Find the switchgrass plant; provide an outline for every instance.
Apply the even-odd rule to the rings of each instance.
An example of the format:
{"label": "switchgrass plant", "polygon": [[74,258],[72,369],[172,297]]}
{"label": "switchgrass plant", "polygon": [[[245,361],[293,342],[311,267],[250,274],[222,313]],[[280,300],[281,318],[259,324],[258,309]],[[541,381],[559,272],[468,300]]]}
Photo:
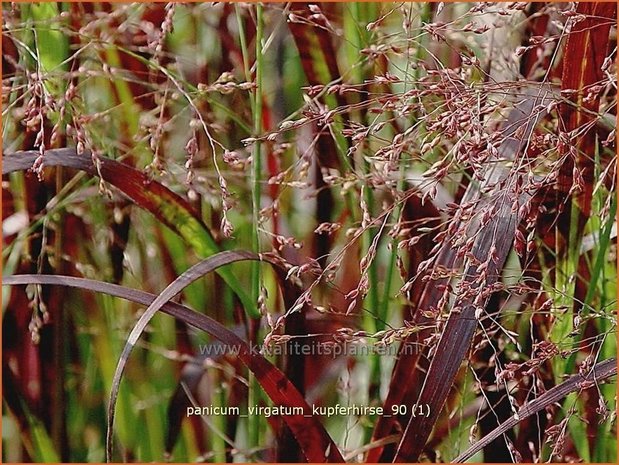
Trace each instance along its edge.
{"label": "switchgrass plant", "polygon": [[79,3],[3,4],[3,163],[3,460],[47,462],[154,461],[261,462],[616,461],[616,64],[616,5],[609,3],[439,3],[179,3],[131,4]]}

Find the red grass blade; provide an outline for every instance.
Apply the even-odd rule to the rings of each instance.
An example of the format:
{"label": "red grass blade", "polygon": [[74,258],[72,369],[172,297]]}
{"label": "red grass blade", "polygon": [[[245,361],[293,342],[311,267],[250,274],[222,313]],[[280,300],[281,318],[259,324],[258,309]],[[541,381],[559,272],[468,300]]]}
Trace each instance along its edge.
{"label": "red grass blade", "polygon": [[[592,127],[600,102],[600,91],[596,91],[595,84],[604,80],[603,63],[607,55],[609,44],[609,35],[611,26],[616,23],[616,3],[583,3],[578,3],[576,12],[585,17],[574,25],[567,39],[564,56],[578,57],[577,61],[564,59],[562,82],[562,92],[570,101],[561,105],[561,115],[568,140],[560,142],[559,149],[565,160],[559,172],[557,205],[565,205],[556,224],[559,232],[568,242],[572,203],[568,200],[573,197],[580,213],[577,234],[581,234],[585,224],[590,215],[594,177],[595,132]],[[576,192],[571,191],[576,181],[578,183]],[[575,179],[574,173],[580,173],[580,181]],[[570,145],[576,150],[570,152]]]}
{"label": "red grass blade", "polygon": [[[106,453],[109,462],[112,456],[113,426],[116,402],[123,373],[131,352],[137,341],[154,315],[168,302],[190,284],[222,266],[239,261],[250,260],[262,260],[262,257],[250,252],[242,251],[224,251],[200,262],[187,270],[163,290],[144,312],[130,333],[117,365],[113,380],[108,409],[108,427],[106,443]],[[295,419],[302,424],[306,422],[304,415],[292,415],[290,421],[288,415],[283,416],[301,446],[309,461],[342,460],[338,449],[328,436],[325,430],[313,432],[317,433],[318,443],[311,439],[311,449],[303,447],[308,432],[294,423]],[[259,383],[268,374],[259,371],[255,373]],[[309,414],[309,410],[305,410],[306,405],[303,405],[305,414]],[[293,388],[292,383],[286,378],[287,383]],[[279,265],[276,261],[272,263]]]}
{"label": "red grass blade", "polygon": [[[427,353],[416,349],[419,343],[431,335],[431,329],[423,329],[404,340],[400,348],[400,354],[394,368],[388,394],[384,404],[384,411],[391,411],[392,406],[400,404],[413,405],[418,399],[421,386],[426,386],[427,393],[436,387],[424,381],[426,370],[420,370],[419,366],[427,357]],[[501,147],[499,156],[504,159],[514,159],[520,149],[521,144],[530,134],[541,115],[531,116],[536,106],[544,107],[546,89],[542,91],[539,97],[534,90],[525,90],[526,97],[514,108],[503,126],[502,132],[505,140]],[[443,293],[442,287],[449,282],[448,276],[427,282],[416,308],[427,309],[436,308]],[[450,270],[460,268],[462,261],[456,254],[456,249],[451,245],[453,237],[449,234],[442,244],[438,254],[435,266]],[[393,416],[378,418],[373,435],[373,440],[378,440],[392,432],[398,421],[418,421],[413,417],[401,419]],[[481,186],[476,183],[470,183],[462,198],[461,203],[469,202],[479,198],[481,190],[495,181],[494,174],[490,170]],[[413,316],[412,323],[417,326],[431,328],[434,322],[422,312],[416,312]],[[385,459],[381,455],[386,451],[381,447],[376,447],[369,452],[367,460],[373,462]],[[456,363],[460,363],[470,343],[470,339],[458,339],[453,342],[459,346],[461,355]],[[509,250],[514,231],[509,238],[502,237],[503,243],[497,245],[497,249],[506,247],[505,256]],[[452,376],[447,376],[437,383],[451,385],[453,381]],[[515,136],[517,129],[524,126],[526,130],[519,137]],[[476,247],[485,248],[484,241],[478,238]],[[502,226],[513,228],[512,220],[507,220]],[[454,328],[456,337],[459,338],[461,329]],[[435,364],[435,372],[440,373],[440,365]],[[430,426],[423,442],[427,439],[431,430]],[[401,452],[406,455],[408,445]],[[455,363],[454,359],[442,362]],[[417,457],[409,458],[408,461],[415,461]],[[458,325],[467,325],[463,320]],[[482,254],[482,260],[488,258]],[[449,343],[445,339],[444,346]],[[400,445],[406,441],[404,437]],[[489,235],[493,232],[486,230]]]}
{"label": "red grass blade", "polygon": [[[260,354],[252,351],[245,341],[217,321],[177,303],[171,302],[146,292],[117,285],[88,279],[65,276],[45,275],[16,275],[3,278],[3,285],[26,285],[31,284],[68,286],[103,293],[153,307],[156,300],[161,311],[183,321],[192,326],[206,332],[228,346],[235,348],[239,358],[256,376],[261,386],[276,405],[291,407],[302,407],[305,413],[309,414],[311,410],[302,396],[278,368],[274,366]],[[331,461],[336,462],[343,461],[338,449],[318,419],[301,415],[282,416],[287,425],[293,433],[308,461],[315,462]],[[246,252],[227,252],[219,255],[210,260],[211,267],[240,260],[259,259],[256,255]]]}
{"label": "red grass blade", "polygon": [[[195,211],[186,200],[160,183],[151,179],[144,173],[120,162],[105,157],[99,156],[100,165],[97,167],[89,150],[79,155],[74,148],[57,149],[47,150],[42,158],[44,166],[61,166],[81,170],[92,176],[99,176],[105,181],[117,188],[139,206],[153,214],[158,220],[187,240],[195,247],[197,253],[202,251],[208,255],[217,252],[218,248],[212,236]],[[39,151],[20,151],[10,154],[2,154],[2,175],[17,171],[25,171],[31,168],[40,155]],[[192,232],[194,237],[189,237]]]}
{"label": "red grass blade", "polygon": [[518,417],[514,416],[500,425],[494,430],[469,448],[453,460],[452,463],[462,463],[469,459],[491,442],[502,434],[516,426],[519,422],[536,413],[550,406],[554,403],[562,399],[572,392],[583,391],[610,377],[617,375],[617,360],[613,358],[604,361],[597,364],[584,376],[580,374],[572,376],[566,381],[552,388],[545,392],[537,398],[523,405],[518,411]]}
{"label": "red grass blade", "polygon": [[[79,156],[73,148],[46,150],[42,160],[42,166],[61,166],[84,171],[92,176],[100,176],[102,180],[114,186],[140,207],[154,215],[158,221],[165,225],[184,239],[201,258],[206,258],[220,250],[211,233],[198,214],[185,199],[158,182],[151,179],[144,173],[120,162],[101,156],[95,161],[87,149]],[[21,151],[10,154],[2,154],[2,174],[31,169],[33,165],[40,155],[38,151]],[[234,276],[225,269],[218,272],[240,299],[246,311],[253,316],[258,316],[255,305]]]}
{"label": "red grass blade", "polygon": [[289,20],[288,25],[299,51],[303,68],[310,85],[325,85],[339,79],[340,75],[337,62],[337,54],[332,42],[332,35],[324,17],[313,19],[309,17],[314,16],[307,6],[302,4],[297,4],[291,9],[292,13],[299,20]]}
{"label": "red grass blade", "polygon": [[478,322],[476,310],[484,307],[491,293],[480,300],[479,295],[492,286],[498,279],[504,263],[511,248],[512,242],[519,219],[517,215],[511,213],[511,199],[504,199],[497,214],[481,231],[473,249],[472,253],[482,264],[491,254],[491,248],[496,247],[497,251],[495,257],[488,266],[486,279],[480,281],[478,277],[482,274],[477,265],[468,264],[464,279],[465,286],[470,286],[470,292],[466,292],[463,297],[457,298],[454,308],[462,308],[461,312],[452,311],[439,341],[435,356],[432,360],[417,404],[429,406],[429,415],[410,419],[401,441],[394,462],[409,462],[417,459],[448,396],[454,380],[468,349]]}
{"label": "red grass blade", "polygon": [[[491,294],[491,288],[498,278],[511,247],[519,221],[518,210],[514,211],[512,194],[505,194],[505,187],[497,182],[501,174],[489,170],[482,184],[493,187],[493,197],[496,201],[495,213],[486,224],[482,224],[480,230],[472,231],[476,238],[471,252],[475,259],[467,263],[463,282],[436,349],[416,405],[428,405],[430,414],[417,418],[411,417],[405,430],[394,460],[396,462],[410,462],[418,459],[446,400],[460,366],[470,345],[478,320],[478,310],[484,308]],[[501,158],[514,159],[522,152],[542,113],[538,108],[544,108],[545,92],[542,88],[538,94],[529,95],[511,114],[504,127],[505,141],[501,147],[500,154]],[[481,189],[471,184],[462,201],[479,196]],[[488,266],[484,273],[480,270],[478,265],[485,262]],[[506,174],[514,178],[523,177],[521,172]],[[516,128],[524,123],[524,131],[516,132]],[[435,282],[429,281],[430,291],[435,287]],[[445,242],[445,246],[450,246],[450,242]],[[511,179],[517,185],[519,181]]]}
{"label": "red grass blade", "polygon": [[[309,18],[312,14],[306,6],[295,6],[292,10],[294,15],[300,19],[288,22],[289,29],[299,52],[303,69],[308,81],[311,86],[320,85],[325,85],[338,80],[340,76],[336,59],[337,54],[333,45],[331,35],[328,31],[322,28],[327,26],[322,21],[314,26]],[[339,163],[336,145],[328,130],[322,129],[317,145],[319,160],[322,166],[338,167]],[[336,94],[339,106],[344,104],[342,97]]]}
{"label": "red grass blade", "polygon": [[[544,36],[546,32],[550,18],[548,14],[544,11],[546,4],[545,2],[531,2],[526,13],[528,18],[523,36],[522,46],[529,46],[529,38],[536,36]],[[539,70],[543,73],[548,70],[551,63],[550,57],[546,57],[541,61],[539,57],[543,50],[543,45],[527,48],[520,60],[520,74],[527,79],[532,80],[538,77],[534,74]]]}

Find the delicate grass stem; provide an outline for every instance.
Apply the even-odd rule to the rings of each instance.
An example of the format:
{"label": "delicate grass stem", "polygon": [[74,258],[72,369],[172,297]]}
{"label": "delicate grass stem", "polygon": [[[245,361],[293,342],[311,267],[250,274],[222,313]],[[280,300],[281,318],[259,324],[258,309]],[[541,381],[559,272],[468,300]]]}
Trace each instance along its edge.
{"label": "delicate grass stem", "polygon": [[[219,463],[226,462],[226,439],[223,434],[226,430],[226,417],[223,415],[214,415],[212,419],[214,428],[212,436],[212,445],[214,456],[214,462]],[[226,401],[223,387],[221,385],[216,388],[213,396],[214,404],[215,405],[222,408],[226,406]],[[218,371],[215,375],[215,377],[221,384],[222,380],[222,373]]]}
{"label": "delicate grass stem", "polygon": [[[239,30],[239,39],[243,61],[243,68],[246,82],[251,82],[252,79],[251,74],[251,70],[249,64],[249,54],[243,19],[241,12],[238,5],[235,5],[236,17]],[[255,98],[251,98],[249,99],[252,116],[255,112]]]}
{"label": "delicate grass stem", "polygon": [[[253,95],[249,100],[253,119],[252,124],[253,136],[258,137],[262,132],[262,80],[264,63],[262,46],[263,32],[263,7],[262,3],[256,3],[255,71],[255,89]],[[252,250],[259,253],[260,247],[259,216],[261,201],[262,151],[261,141],[256,141],[253,147],[252,156],[251,187],[252,209],[252,227],[251,238]],[[249,61],[249,50],[245,33],[243,19],[240,9],[236,5],[236,15],[239,32],[239,38],[243,62],[243,67],[246,81],[250,83],[252,79]],[[248,418],[248,440],[247,449],[250,450],[259,446],[259,439],[260,417],[251,414]],[[260,292],[262,278],[259,263],[251,263],[251,293],[252,303],[256,308]],[[251,407],[257,404],[259,399],[259,386],[253,374],[249,372],[248,377],[249,384],[248,389],[247,406]],[[250,338],[254,336],[250,330]]]}
{"label": "delicate grass stem", "polygon": [[[256,3],[255,68],[255,89],[253,111],[254,136],[258,136],[263,132],[262,121],[262,81],[264,64],[262,47],[263,33],[263,7],[262,3]],[[252,248],[255,252],[260,253],[260,216],[261,194],[262,158],[262,145],[260,141],[255,142],[252,157],[252,210],[253,221]],[[256,415],[248,415],[248,427],[249,439],[248,448],[252,449],[259,446],[260,440],[260,417]],[[253,301],[257,306],[262,280],[259,262],[252,262],[251,274],[252,286],[252,297]],[[250,374],[249,381],[248,406],[258,405],[259,400],[259,386],[254,375]]]}

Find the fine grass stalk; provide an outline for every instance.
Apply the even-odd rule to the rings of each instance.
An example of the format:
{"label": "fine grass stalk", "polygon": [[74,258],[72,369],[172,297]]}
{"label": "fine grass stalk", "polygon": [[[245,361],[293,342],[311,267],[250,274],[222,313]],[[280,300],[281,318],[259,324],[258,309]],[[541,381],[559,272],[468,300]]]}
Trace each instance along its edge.
{"label": "fine grass stalk", "polygon": [[[262,3],[256,3],[255,68],[255,89],[253,110],[253,118],[254,136],[259,137],[263,130],[262,121],[262,84],[264,61],[262,45],[263,37],[263,7]],[[253,228],[252,235],[252,248],[256,253],[260,253],[260,217],[261,195],[262,161],[262,143],[258,140],[253,147],[252,162],[252,224]],[[248,415],[248,449],[252,450],[260,445],[260,415]],[[260,262],[252,262],[251,266],[252,298],[256,306],[260,296],[262,279],[260,266]],[[255,376],[251,372],[249,375],[248,408],[259,404],[260,388]],[[253,334],[249,336],[253,338]]]}

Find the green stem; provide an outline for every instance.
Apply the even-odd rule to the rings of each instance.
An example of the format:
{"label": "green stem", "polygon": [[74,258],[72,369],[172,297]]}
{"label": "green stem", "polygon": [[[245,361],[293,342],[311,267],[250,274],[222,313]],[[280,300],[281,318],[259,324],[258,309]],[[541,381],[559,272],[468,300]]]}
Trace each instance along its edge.
{"label": "green stem", "polygon": [[[263,28],[262,11],[262,6],[259,2],[256,7],[257,18],[256,47],[256,60],[255,81],[256,87],[254,97],[254,109],[253,113],[254,135],[259,136],[262,132],[262,76],[263,68],[262,45]],[[262,145],[260,141],[256,141],[253,152],[252,161],[252,184],[253,218],[254,228],[252,240],[253,251],[260,252],[259,237],[259,217],[261,194],[261,185],[260,187],[262,166],[261,153]],[[254,296],[257,300],[259,292],[259,266],[257,261],[254,268],[258,271],[252,274],[253,278],[253,286]]]}
{"label": "green stem", "polygon": [[[226,431],[226,422],[227,418],[223,415],[214,415],[212,418],[213,426],[212,439],[213,461],[216,463],[222,463],[226,462],[226,440],[223,433]],[[220,383],[220,385],[216,387],[213,397],[215,406],[220,407],[225,407],[226,403],[224,391]],[[222,384],[223,373],[217,369],[218,372],[215,374],[215,378]]]}
{"label": "green stem", "polygon": [[[253,110],[254,122],[254,136],[258,136],[263,132],[262,121],[262,76],[264,63],[262,50],[263,28],[263,5],[259,2],[256,6],[256,23],[255,54],[256,58],[255,81],[256,86],[255,90]],[[252,184],[253,224],[252,247],[255,252],[260,253],[259,228],[259,216],[261,200],[261,177],[262,163],[261,142],[257,141],[254,146],[252,161]],[[258,447],[260,439],[260,417],[251,414],[248,418],[249,450]],[[251,270],[252,284],[252,296],[254,303],[257,303],[260,294],[261,276],[259,262],[253,262]],[[258,405],[259,400],[259,387],[254,375],[249,375],[248,406]]]}
{"label": "green stem", "polygon": [[[246,82],[251,82],[251,71],[249,65],[249,56],[244,26],[242,16],[239,9],[238,5],[235,5],[236,14],[237,22],[239,30],[239,38],[243,60],[243,66],[245,77]],[[255,98],[250,100],[250,107],[252,114],[255,114]]]}

